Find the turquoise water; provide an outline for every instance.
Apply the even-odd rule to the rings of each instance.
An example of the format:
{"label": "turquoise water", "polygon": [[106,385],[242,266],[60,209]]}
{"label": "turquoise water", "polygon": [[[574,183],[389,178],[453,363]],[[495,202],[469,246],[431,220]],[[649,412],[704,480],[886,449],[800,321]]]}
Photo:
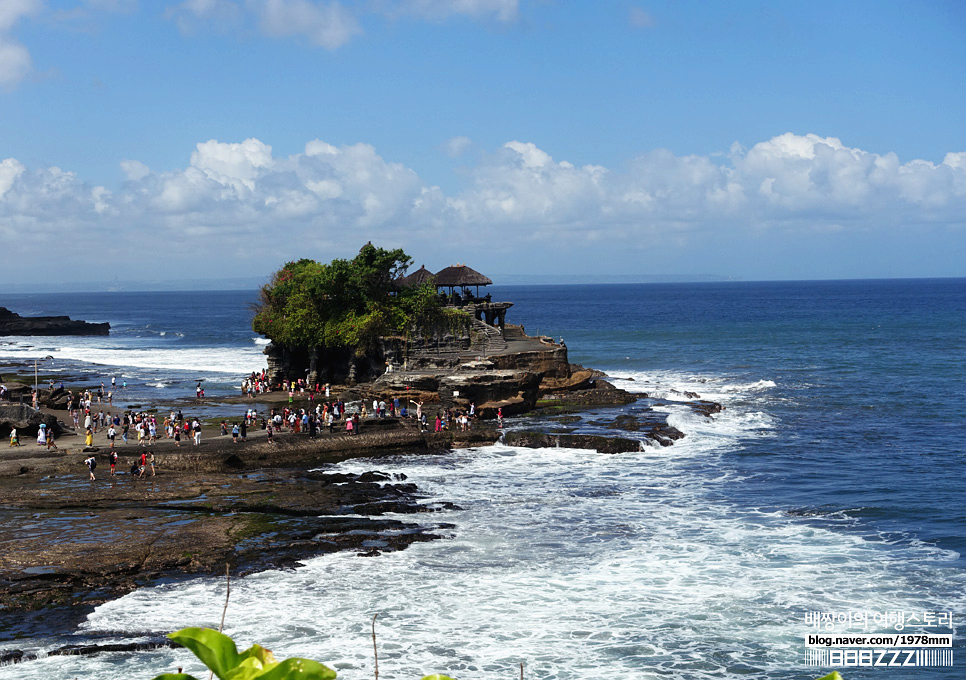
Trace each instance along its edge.
{"label": "turquoise water", "polygon": [[[300,570],[259,574],[233,584],[227,631],[245,643],[265,643],[280,655],[306,655],[333,664],[341,678],[372,678],[370,621],[379,612],[381,678],[410,678],[438,670],[464,679],[517,676],[522,661],[528,678],[815,678],[831,669],[805,665],[805,641],[815,612],[952,616],[952,623],[916,629],[912,620],[904,632],[954,633],[966,612],[965,421],[966,279],[952,280],[493,287],[494,299],[514,301],[507,320],[566,341],[572,361],[604,370],[623,388],[648,394],[687,437],[669,448],[645,445],[640,453],[613,456],[563,449],[530,450],[496,446],[425,457],[356,461],[338,466],[349,471],[376,469],[404,473],[434,500],[455,500],[463,509],[426,520],[450,523],[446,539],[371,560],[342,554],[310,560]],[[0,303],[23,313],[26,300],[39,312],[118,324],[119,337],[71,344],[35,339],[0,347],[0,361],[41,351],[55,355],[58,369],[130,376],[131,389],[146,396],[191,394],[198,375],[226,393],[249,365],[258,362],[260,348],[246,324],[245,305],[253,293],[99,295],[2,298]],[[202,578],[191,583],[148,588],[98,608],[70,639],[123,639],[147,631],[163,632],[185,625],[218,625],[223,584]],[[48,659],[0,669],[0,678],[149,677],[180,665],[198,674],[183,652]],[[848,678],[897,677],[960,678],[966,659],[957,638],[953,652],[961,668],[886,669],[836,666]],[[710,420],[687,409],[685,391],[723,403],[725,410]],[[16,642],[19,648],[41,650],[66,642],[53,638]],[[895,631],[893,623],[868,626],[868,632]],[[633,413],[648,401],[602,414]]]}

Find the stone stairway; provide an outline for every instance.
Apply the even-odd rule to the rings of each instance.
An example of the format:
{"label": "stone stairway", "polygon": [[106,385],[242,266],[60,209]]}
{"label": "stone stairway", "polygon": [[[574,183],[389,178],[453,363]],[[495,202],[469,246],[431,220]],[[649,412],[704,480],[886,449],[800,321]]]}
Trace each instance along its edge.
{"label": "stone stairway", "polygon": [[507,348],[507,344],[500,330],[479,320],[473,319],[471,329],[475,336],[471,349],[471,353],[476,354],[493,354],[505,352]]}

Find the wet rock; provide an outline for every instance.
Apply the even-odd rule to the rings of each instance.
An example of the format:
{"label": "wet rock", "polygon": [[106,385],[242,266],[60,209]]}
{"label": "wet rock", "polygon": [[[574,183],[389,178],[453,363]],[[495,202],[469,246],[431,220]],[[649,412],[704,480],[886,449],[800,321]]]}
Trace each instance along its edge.
{"label": "wet rock", "polygon": [[657,442],[662,446],[672,446],[674,441],[684,438],[685,434],[673,426],[667,425],[655,425],[651,430],[649,434],[650,438]]}
{"label": "wet rock", "polygon": [[623,453],[641,450],[641,441],[616,437],[608,437],[593,435],[565,434],[555,434],[536,432],[513,431],[506,433],[505,440],[506,445],[530,448],[573,448],[594,450],[603,453]]}
{"label": "wet rock", "polygon": [[155,641],[145,642],[117,643],[113,644],[69,645],[49,651],[47,656],[87,656],[101,653],[116,652],[148,651],[168,647],[178,647],[172,640],[160,639]]}
{"label": "wet rock", "polygon": [[718,413],[724,410],[722,405],[720,403],[708,401],[699,401],[689,404],[693,410],[706,416],[707,417],[711,417],[713,413]]}
{"label": "wet rock", "polygon": [[21,650],[11,650],[0,652],[0,665],[13,664],[26,660],[31,660],[37,658],[33,655],[27,655]]}

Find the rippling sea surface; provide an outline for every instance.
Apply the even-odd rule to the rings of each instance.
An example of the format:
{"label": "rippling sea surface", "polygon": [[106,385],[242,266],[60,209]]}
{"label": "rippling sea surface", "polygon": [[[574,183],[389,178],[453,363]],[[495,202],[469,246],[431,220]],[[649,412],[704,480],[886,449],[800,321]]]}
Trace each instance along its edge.
{"label": "rippling sea surface", "polygon": [[[660,400],[670,422],[688,435],[669,448],[645,445],[640,453],[609,455],[569,449],[520,449],[499,445],[441,455],[351,461],[336,470],[403,472],[433,500],[455,501],[461,508],[425,520],[450,523],[444,539],[371,559],[341,553],[313,559],[294,571],[263,573],[233,582],[225,630],[245,646],[258,641],[281,657],[297,655],[325,661],[347,679],[373,677],[371,620],[378,612],[379,676],[387,680],[443,671],[458,678],[518,678],[521,661],[527,678],[815,678],[835,668],[854,678],[963,678],[966,659],[959,629],[966,613],[966,339],[966,279],[877,281],[492,287],[493,299],[514,301],[507,321],[567,342],[571,361],[606,371],[617,386]],[[113,324],[111,338],[69,339],[28,338],[0,344],[0,364],[53,356],[40,371],[128,381],[120,401],[188,398],[201,378],[215,397],[232,392],[244,373],[264,365],[261,342],[248,327],[253,292],[0,296],[0,304],[23,314],[60,314]],[[204,578],[143,589],[97,608],[72,635],[0,643],[37,653],[68,643],[126,640],[191,625],[218,626],[225,593],[221,580]],[[805,637],[829,632],[811,623],[819,613],[868,615],[869,625],[836,623],[833,634],[894,632],[954,635],[953,667],[885,669],[806,665]],[[180,666],[199,676],[202,670],[183,649],[147,653],[48,658],[0,669],[0,678],[149,678]],[[721,403],[726,409],[709,419],[688,408],[686,391]],[[647,402],[601,411],[599,421],[639,409]]]}

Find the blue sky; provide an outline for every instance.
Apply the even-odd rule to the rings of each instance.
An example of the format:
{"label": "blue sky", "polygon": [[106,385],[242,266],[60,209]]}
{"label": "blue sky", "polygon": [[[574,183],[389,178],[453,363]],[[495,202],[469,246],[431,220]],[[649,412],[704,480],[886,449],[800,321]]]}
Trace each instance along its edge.
{"label": "blue sky", "polygon": [[561,0],[287,0],[83,1],[3,0],[0,11],[0,284],[21,282],[41,269],[48,281],[157,280],[239,277],[263,279],[289,259],[351,257],[365,241],[403,249],[432,270],[463,261],[500,282],[525,272],[566,281],[575,276],[777,279],[966,276],[966,5],[959,2],[565,2]]}

